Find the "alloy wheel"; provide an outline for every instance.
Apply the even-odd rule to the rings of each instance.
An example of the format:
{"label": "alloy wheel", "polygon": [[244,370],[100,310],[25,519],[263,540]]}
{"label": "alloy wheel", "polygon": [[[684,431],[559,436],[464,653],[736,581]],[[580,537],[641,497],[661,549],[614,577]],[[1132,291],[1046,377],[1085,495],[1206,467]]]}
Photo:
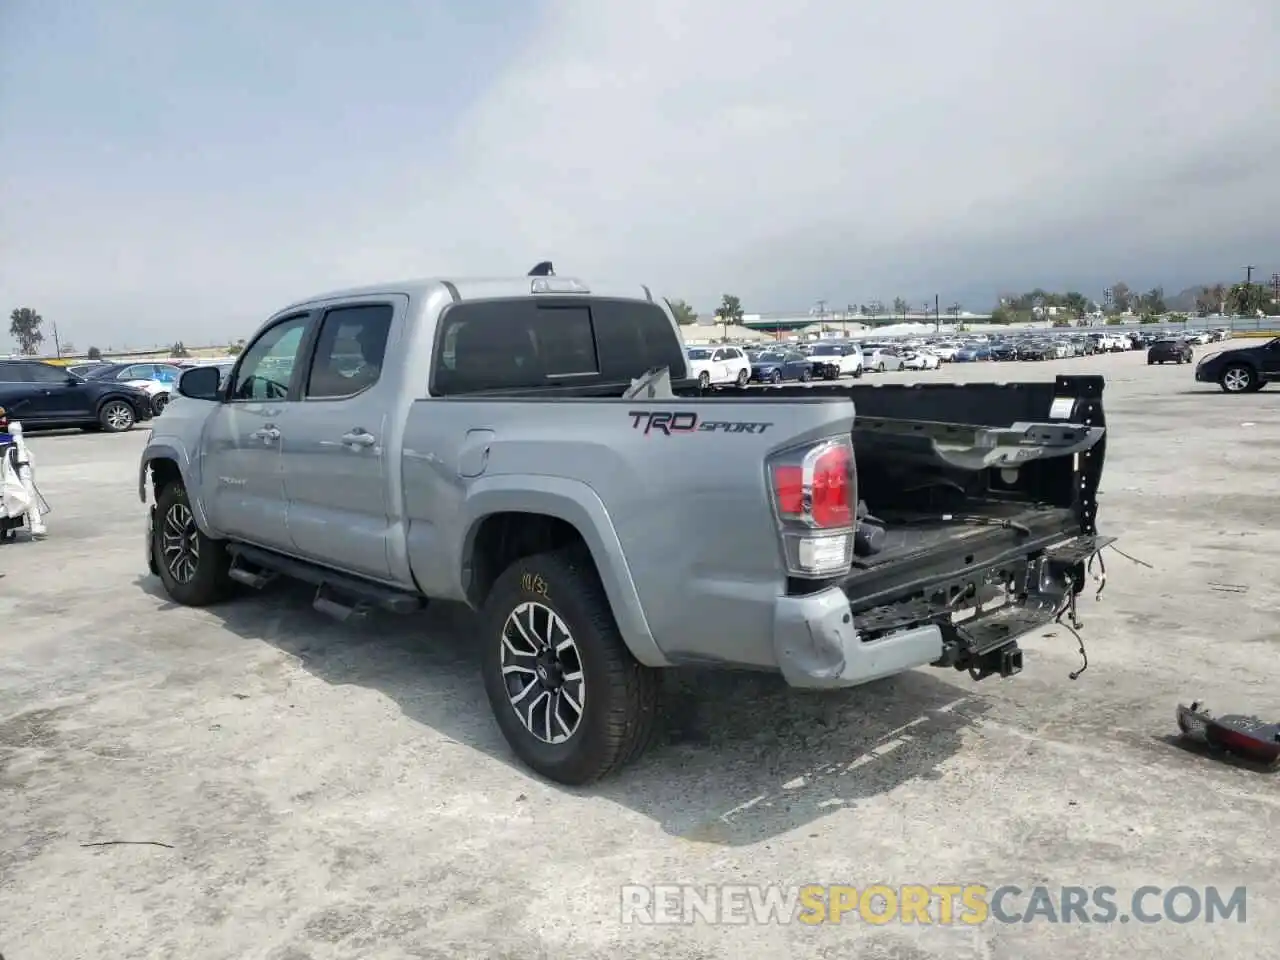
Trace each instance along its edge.
{"label": "alloy wheel", "polygon": [[527,731],[543,743],[557,745],[568,741],[581,725],[585,706],[585,679],[580,653],[570,632],[561,618],[545,604],[527,600],[519,604],[506,619],[500,639],[500,662],[508,699],[515,714]]}
{"label": "alloy wheel", "polygon": [[1252,379],[1249,371],[1243,367],[1234,367],[1229,369],[1224,373],[1222,381],[1223,387],[1229,392],[1242,392],[1248,389]]}
{"label": "alloy wheel", "polygon": [[103,418],[110,429],[117,431],[123,431],[132,425],[134,421],[134,416],[132,411],[124,401],[112,401],[104,411]]}
{"label": "alloy wheel", "polygon": [[198,569],[200,558],[199,532],[190,509],[185,503],[173,503],[164,516],[161,533],[161,549],[163,561],[168,571],[175,581],[180,584],[190,583],[194,578]]}

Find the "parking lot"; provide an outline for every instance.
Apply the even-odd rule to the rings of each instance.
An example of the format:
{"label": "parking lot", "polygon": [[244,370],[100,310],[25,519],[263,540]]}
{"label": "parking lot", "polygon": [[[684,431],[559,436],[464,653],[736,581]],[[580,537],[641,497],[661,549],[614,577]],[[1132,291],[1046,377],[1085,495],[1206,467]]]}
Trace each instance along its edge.
{"label": "parking lot", "polygon": [[[662,738],[636,766],[591,789],[572,791],[533,779],[509,754],[489,711],[472,656],[476,636],[466,611],[438,608],[423,617],[341,625],[312,611],[305,589],[276,588],[205,612],[173,606],[146,571],[136,466],[145,435],[57,434],[32,438],[40,488],[52,507],[47,541],[0,546],[0,952],[6,960],[59,960],[73,957],[302,960],[338,958],[867,958],[871,960],[1275,956],[1280,938],[1280,855],[1269,843],[1280,809],[1275,778],[1181,750],[1172,741],[1176,704],[1198,698],[1217,711],[1280,716],[1280,388],[1234,397],[1193,381],[1190,367],[1149,367],[1137,352],[1028,364],[973,363],[862,381],[1046,379],[1060,373],[1104,373],[1110,433],[1098,524],[1132,560],[1108,550],[1106,591],[1081,603],[1089,670],[1070,681],[1081,660],[1073,637],[1056,627],[1029,641],[1022,675],[974,684],[962,673],[929,669],[842,693],[793,693],[771,677],[681,671],[670,676]],[[622,925],[621,885],[679,883],[1084,885],[1249,887],[1246,923],[872,925],[851,916],[841,925]]]}

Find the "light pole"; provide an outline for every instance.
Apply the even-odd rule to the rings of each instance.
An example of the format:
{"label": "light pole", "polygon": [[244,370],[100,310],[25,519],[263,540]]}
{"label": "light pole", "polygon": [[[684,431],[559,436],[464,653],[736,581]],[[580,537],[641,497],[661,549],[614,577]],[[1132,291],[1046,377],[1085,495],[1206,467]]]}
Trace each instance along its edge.
{"label": "light pole", "polygon": [[1251,283],[1252,272],[1256,269],[1255,265],[1245,265],[1246,277],[1246,286],[1250,285]]}

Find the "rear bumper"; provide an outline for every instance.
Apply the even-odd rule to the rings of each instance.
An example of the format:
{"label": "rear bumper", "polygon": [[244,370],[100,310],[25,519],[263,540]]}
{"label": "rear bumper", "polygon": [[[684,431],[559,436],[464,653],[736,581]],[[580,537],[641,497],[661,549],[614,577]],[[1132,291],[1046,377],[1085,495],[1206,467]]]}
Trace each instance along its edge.
{"label": "rear bumper", "polygon": [[[779,669],[788,684],[797,688],[824,689],[855,686],[928,665],[966,670],[976,679],[995,674],[1008,677],[1022,669],[1019,639],[1054,622],[1066,602],[1085,587],[1087,561],[1111,540],[1083,535],[1028,556],[969,571],[959,579],[939,584],[917,596],[855,612],[848,595],[838,585],[808,596],[780,598],[775,606],[774,651]],[[956,588],[972,591],[972,597],[962,604],[944,600]]]}

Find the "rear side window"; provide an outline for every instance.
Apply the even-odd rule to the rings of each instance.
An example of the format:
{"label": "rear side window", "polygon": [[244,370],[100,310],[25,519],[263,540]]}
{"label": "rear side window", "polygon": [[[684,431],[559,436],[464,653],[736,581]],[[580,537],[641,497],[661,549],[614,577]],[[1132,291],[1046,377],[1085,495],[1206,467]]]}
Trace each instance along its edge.
{"label": "rear side window", "polygon": [[680,339],[664,311],[655,304],[641,301],[601,300],[592,303],[602,376],[606,380],[630,381],[654,367],[669,367],[673,377],[684,377],[687,369]]}
{"label": "rear side window", "polygon": [[0,382],[15,383],[20,383],[29,382],[26,372],[26,365],[13,363],[0,363]]}
{"label": "rear side window", "polygon": [[305,395],[308,399],[336,399],[354,396],[370,388],[378,381],[384,361],[394,309],[391,304],[363,304],[330,309],[324,315],[307,380]]}
{"label": "rear side window", "polygon": [[683,375],[685,364],[681,342],[661,309],[648,304],[601,300],[580,301],[523,298],[458,304],[444,314],[437,348],[433,384],[435,394],[456,395],[490,390],[535,388],[547,385],[589,383],[597,381],[629,381],[653,366],[668,365]]}
{"label": "rear side window", "polygon": [[34,363],[27,366],[27,382],[53,384],[66,382],[67,373],[61,368],[41,363]]}

